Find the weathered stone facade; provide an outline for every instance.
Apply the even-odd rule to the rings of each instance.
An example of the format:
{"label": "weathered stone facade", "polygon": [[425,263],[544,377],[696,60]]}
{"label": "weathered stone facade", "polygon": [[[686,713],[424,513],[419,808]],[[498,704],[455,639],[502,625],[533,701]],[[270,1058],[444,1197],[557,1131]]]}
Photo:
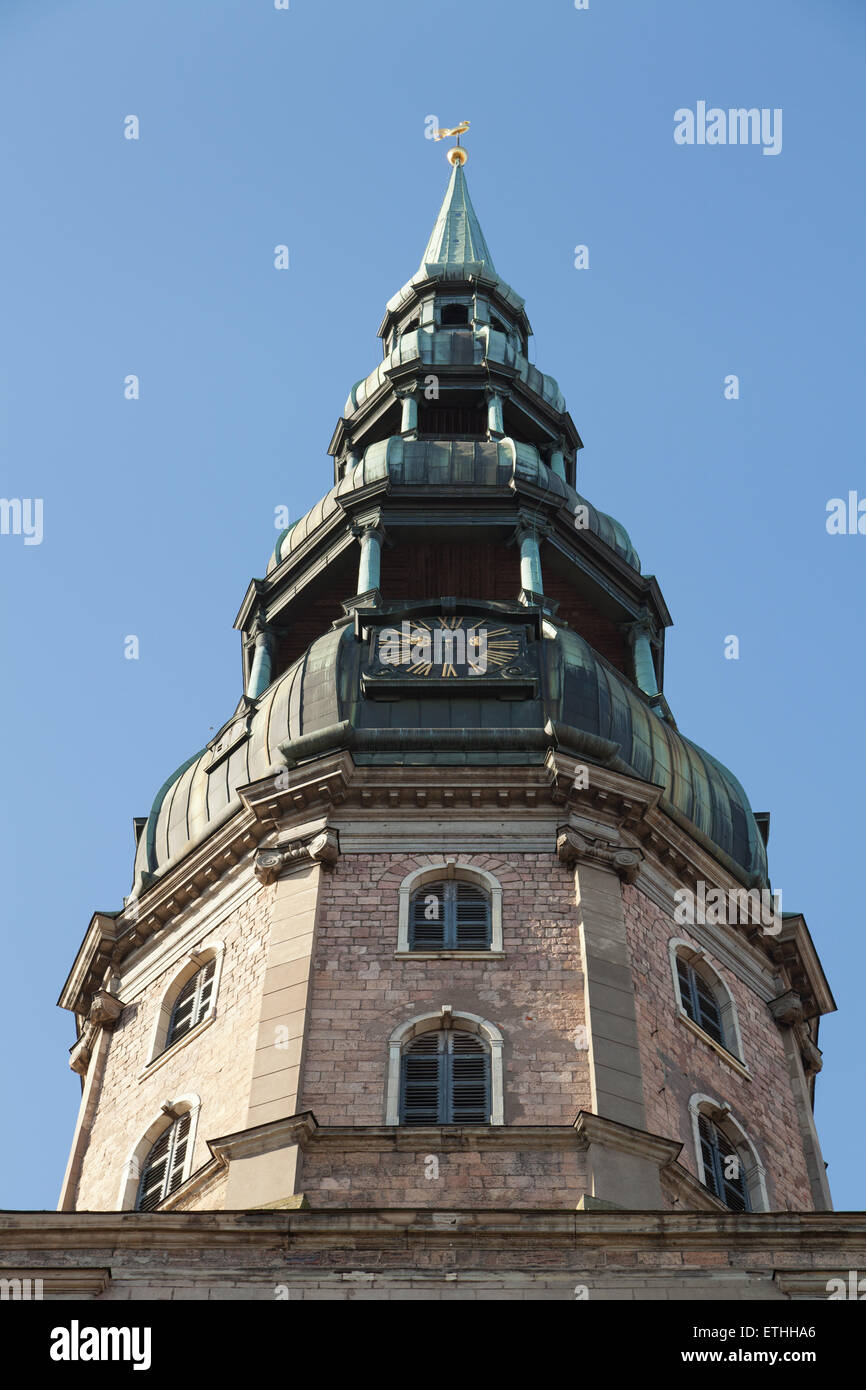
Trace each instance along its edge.
{"label": "weathered stone facade", "polygon": [[399,886],[410,871],[443,862],[443,856],[381,854],[345,855],[323,880],[301,1109],[314,1111],[321,1124],[373,1125],[382,1123],[388,1036],[404,1020],[451,1003],[455,1013],[464,1010],[490,1018],[505,1035],[506,1124],[570,1124],[589,1099],[586,1053],[575,1048],[576,1030],[585,1023],[579,934],[572,873],[551,854],[460,855],[460,863],[491,872],[502,886],[504,952],[501,959],[467,959],[396,959]]}
{"label": "weathered stone facade", "polygon": [[[723,929],[715,958],[704,931],[678,926],[659,904],[659,875],[635,838],[627,873],[613,871],[598,847],[611,828],[599,819],[592,835],[557,851],[562,812],[541,805],[513,838],[551,846],[548,852],[509,847],[507,823],[487,824],[480,838],[498,837],[501,852],[394,852],[386,845],[408,833],[422,845],[445,833],[415,812],[415,831],[386,824],[365,832],[382,842],[382,852],[338,853],[326,865],[290,855],[256,876],[252,852],[187,910],[130,956],[114,985],[124,1005],[101,1054],[78,1171],[71,1171],[63,1200],[65,1209],[112,1210],[123,1204],[125,1163],[164,1103],[195,1095],[197,1120],[188,1179],[166,1205],[180,1211],[258,1204],[302,1193],[313,1207],[378,1205],[384,1189],[399,1206],[575,1207],[583,1197],[626,1203],[635,1172],[613,1179],[594,1168],[574,1124],[580,1114],[603,1116],[614,1127],[658,1137],[670,1146],[656,1161],[658,1207],[718,1206],[701,1183],[689,1100],[698,1093],[725,1102],[755,1145],[765,1172],[768,1210],[814,1209],[784,1031],[767,1005],[790,985],[760,948]],[[409,1019],[438,1013],[446,1005],[455,1016],[486,1019],[501,1034],[501,1125],[477,1129],[404,1130],[387,1116],[391,1038]],[[463,955],[400,951],[400,887],[416,872],[481,870],[501,887],[502,951]],[[743,1060],[718,1047],[678,1011],[670,948],[672,939],[703,949],[736,1000]],[[217,947],[224,952],[211,1016],[179,1044],[149,1061],[162,1003],[189,952]],[[221,1137],[278,1127],[295,1116],[294,1129],[227,1180]],[[349,809],[331,816],[335,845],[361,832]],[[285,827],[270,836],[277,845],[295,844]],[[247,1178],[255,1166],[269,1170],[247,1190]],[[634,1205],[648,1204],[637,1183]]]}
{"label": "weathered stone facade", "polygon": [[588,1317],[594,1304],[610,1300],[785,1302],[828,1298],[828,1282],[866,1267],[866,1228],[862,1212],[848,1218],[844,1228],[832,1214],[759,1216],[503,1210],[482,1213],[392,1207],[354,1212],[322,1211],[125,1215],[0,1215],[0,1239],[5,1269],[21,1278],[43,1278],[45,1297],[102,1300],[356,1301],[586,1301]]}
{"label": "weathered stone facade", "polygon": [[707,1040],[688,1028],[672,1002],[673,984],[669,948],[670,938],[686,939],[697,948],[702,944],[687,926],[678,926],[635,886],[625,886],[624,896],[635,975],[635,997],[649,1129],[656,1133],[675,1134],[684,1139],[682,1162],[698,1177],[695,1151],[688,1111],[689,1099],[695,1093],[708,1093],[726,1100],[763,1153],[772,1210],[807,1211],[813,1206],[782,1033],[762,997],[751,990],[741,976],[716,958],[709,957],[736,1000],[748,1077]]}

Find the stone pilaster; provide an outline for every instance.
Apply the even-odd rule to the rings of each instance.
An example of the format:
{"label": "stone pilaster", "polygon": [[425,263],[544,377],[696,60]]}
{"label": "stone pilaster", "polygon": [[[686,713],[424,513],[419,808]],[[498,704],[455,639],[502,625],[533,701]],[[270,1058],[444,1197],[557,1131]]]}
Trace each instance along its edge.
{"label": "stone pilaster", "polygon": [[[265,879],[284,870],[275,883],[267,963],[263,987],[246,1125],[251,1130],[294,1115],[297,1111],[310,993],[310,979],[315,946],[320,877],[336,849],[333,832],[325,832],[308,845],[296,844],[260,853],[257,873]],[[230,1165],[225,1201],[228,1208],[248,1208],[288,1197],[295,1192],[298,1149],[296,1140],[276,1141],[272,1135],[267,1145],[252,1145],[236,1156]]]}
{"label": "stone pilaster", "polygon": [[592,1107],[594,1114],[643,1131],[646,1123],[634,996],[634,983],[623,908],[620,876],[631,877],[639,860],[635,851],[594,841],[576,844],[561,834],[558,845],[560,857],[575,864],[575,893],[579,915]]}

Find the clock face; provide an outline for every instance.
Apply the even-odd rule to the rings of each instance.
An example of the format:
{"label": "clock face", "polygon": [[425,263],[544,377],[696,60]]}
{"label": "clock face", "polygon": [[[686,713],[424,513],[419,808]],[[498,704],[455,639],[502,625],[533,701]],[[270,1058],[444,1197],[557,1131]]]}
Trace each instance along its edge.
{"label": "clock face", "polygon": [[477,620],[461,617],[443,616],[435,618],[404,620],[399,627],[384,627],[375,631],[371,645],[372,668],[376,675],[399,674],[434,680],[507,676],[524,651],[526,638],[520,629],[483,619]]}

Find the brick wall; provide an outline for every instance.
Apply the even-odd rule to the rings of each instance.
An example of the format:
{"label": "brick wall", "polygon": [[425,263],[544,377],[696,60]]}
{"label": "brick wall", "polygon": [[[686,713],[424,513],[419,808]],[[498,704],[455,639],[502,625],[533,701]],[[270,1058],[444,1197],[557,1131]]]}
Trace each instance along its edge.
{"label": "brick wall", "polygon": [[684,1141],[680,1162],[698,1176],[688,1101],[694,1093],[703,1093],[730,1104],[732,1112],[757,1148],[766,1172],[770,1209],[811,1211],[813,1206],[792,1090],[781,1035],[764,1002],[708,952],[706,958],[730,989],[737,1007],[745,1057],[752,1079],[742,1077],[678,1020],[668,944],[672,936],[694,942],[687,928],[676,924],[635,887],[624,887],[624,904],[636,986],[635,994],[648,1131]]}
{"label": "brick wall", "polygon": [[333,872],[323,877],[323,891],[300,1110],[312,1109],[321,1125],[374,1125],[383,1122],[389,1035],[401,1022],[449,1003],[494,1023],[504,1035],[505,1124],[571,1124],[590,1098],[586,1054],[575,1047],[575,1031],[583,1021],[583,989],[573,876],[553,855],[516,853],[507,858],[482,854],[462,856],[460,860],[491,872],[502,883],[505,960],[396,960],[399,885],[408,873],[441,861],[428,855],[342,855]]}
{"label": "brick wall", "polygon": [[408,1151],[405,1140],[396,1148],[377,1151],[350,1147],[340,1153],[331,1143],[319,1153],[313,1145],[303,1156],[300,1185],[313,1207],[372,1207],[384,1201],[395,1207],[434,1206],[438,1208],[507,1207],[575,1208],[587,1185],[585,1154],[574,1148],[521,1149],[517,1135],[513,1149],[479,1149],[470,1138],[463,1149],[456,1151],[434,1141]]}
{"label": "brick wall", "polygon": [[[262,889],[213,927],[195,935],[195,947],[202,948],[219,939],[226,945],[214,1022],[148,1076],[139,1077],[148,1057],[154,1023],[166,991],[182,961],[174,962],[136,998],[130,998],[111,1036],[103,1081],[75,1198],[76,1210],[113,1210],[117,1208],[124,1166],[132,1148],[158,1115],[161,1103],[192,1092],[199,1094],[201,1105],[191,1172],[211,1158],[205,1141],[245,1127],[268,927],[269,906],[274,890]],[[162,936],[150,949],[162,948]]]}

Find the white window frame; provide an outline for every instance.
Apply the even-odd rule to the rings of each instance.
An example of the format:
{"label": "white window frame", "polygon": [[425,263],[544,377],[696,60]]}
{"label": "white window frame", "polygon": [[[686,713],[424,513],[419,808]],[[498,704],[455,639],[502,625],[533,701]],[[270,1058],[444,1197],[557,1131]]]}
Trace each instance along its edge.
{"label": "white window frame", "polygon": [[491,1125],[504,1125],[503,1051],[504,1039],[497,1027],[481,1017],[465,1011],[453,1012],[450,1005],[443,1004],[438,1011],[417,1015],[398,1026],[392,1033],[388,1041],[389,1055],[385,1107],[385,1125],[400,1125],[400,1091],[402,1054],[407,1044],[420,1034],[430,1031],[439,1031],[446,1027],[479,1035],[487,1046],[490,1057],[490,1077]]}
{"label": "white window frame", "polygon": [[689,1102],[697,1173],[701,1184],[709,1190],[702,1154],[699,1127],[699,1120],[702,1115],[715,1122],[735,1148],[743,1164],[743,1174],[749,1195],[751,1212],[770,1211],[766,1180],[766,1171],[759,1157],[756,1147],[743,1128],[733,1115],[729,1104],[702,1093],[694,1093]]}
{"label": "white window frame", "polygon": [[[440,863],[417,869],[408,874],[401,882],[398,893],[398,936],[396,956],[414,959],[433,957],[471,959],[504,958],[502,918],[502,888],[500,882],[492,873],[461,860],[443,857]],[[464,950],[449,948],[414,950],[410,948],[410,906],[413,894],[425,884],[454,879],[475,884],[487,894],[490,902],[491,935],[489,947],[475,950]]]}
{"label": "white window frame", "polygon": [[[149,1074],[163,1061],[196,1037],[212,1022],[216,1014],[216,1007],[225,947],[221,940],[196,950],[190,951],[172,975],[171,980],[164,992],[152,1028],[146,1064],[139,1077]],[[210,999],[207,1010],[198,1023],[179,1039],[167,1046],[168,1035],[175,1004],[181,992],[190,979],[208,964],[212,958],[216,962]]]}
{"label": "white window frame", "polygon": [[[703,948],[695,945],[684,938],[672,938],[669,942],[669,952],[678,1016],[727,1059],[732,1058],[743,1072],[748,1075],[736,1004],[731,991],[719,973],[710,962]],[[681,958],[694,968],[711,987],[719,1007],[724,1044],[718,1044],[688,1013],[684,1006],[677,967],[677,958]]]}
{"label": "white window frame", "polygon": [[153,1146],[164,1132],[184,1113],[190,1113],[190,1126],[180,1187],[191,1175],[201,1101],[197,1094],[191,1093],[163,1104],[160,1111],[134,1145],[127,1158],[122,1172],[118,1204],[118,1210],[134,1210],[144,1165]]}

